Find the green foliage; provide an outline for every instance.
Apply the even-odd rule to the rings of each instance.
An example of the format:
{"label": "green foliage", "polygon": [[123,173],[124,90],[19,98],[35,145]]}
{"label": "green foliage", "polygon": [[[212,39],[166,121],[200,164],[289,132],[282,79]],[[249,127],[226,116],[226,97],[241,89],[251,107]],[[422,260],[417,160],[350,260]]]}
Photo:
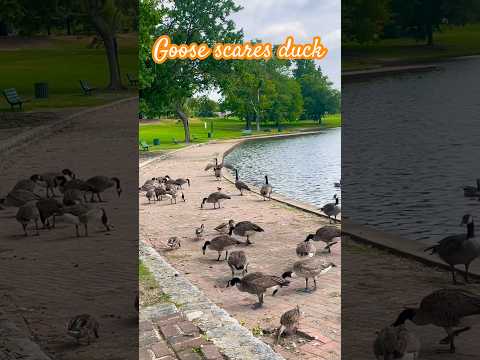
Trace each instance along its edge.
{"label": "green foliage", "polygon": [[159,65],[154,64],[151,59],[150,52],[145,51],[159,35],[169,35],[174,43],[206,43],[213,47],[213,43],[221,42],[236,43],[242,40],[242,32],[235,29],[235,24],[228,18],[240,9],[233,0],[219,0],[214,2],[207,0],[173,0],[168,7],[162,7],[161,1],[147,0],[141,0],[141,13],[147,15],[149,20],[141,25],[141,32],[140,47],[145,49],[140,55],[143,62],[142,69],[146,68],[146,76],[141,75],[143,78],[140,84],[141,94],[141,112],[147,117],[154,117],[165,112],[183,108],[186,101],[196,93],[209,90],[217,84],[218,75],[223,74],[229,70],[228,62],[216,61],[211,57],[203,61],[197,61],[171,60]]}
{"label": "green foliage", "polygon": [[338,113],[340,110],[340,100],[341,96],[339,91],[333,88],[332,84],[322,72],[320,66],[316,67],[313,61],[307,60],[296,61],[297,67],[294,74],[300,85],[304,103],[304,109],[303,118],[310,119],[321,120],[323,116],[327,114]]}
{"label": "green foliage", "polygon": [[384,25],[388,22],[390,15],[389,0],[342,0],[342,41],[356,41],[360,43],[368,42],[379,38],[383,30]]}

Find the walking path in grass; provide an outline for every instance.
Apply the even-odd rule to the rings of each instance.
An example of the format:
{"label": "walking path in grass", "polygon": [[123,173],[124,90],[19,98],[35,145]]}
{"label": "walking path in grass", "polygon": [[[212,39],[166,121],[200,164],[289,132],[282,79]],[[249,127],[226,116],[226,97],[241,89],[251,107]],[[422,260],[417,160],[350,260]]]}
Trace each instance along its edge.
{"label": "walking path in grass", "polygon": [[[234,185],[225,180],[217,181],[211,172],[204,171],[205,165],[237,143],[239,139],[190,147],[172,154],[165,159],[148,163],[140,169],[140,184],[150,178],[168,174],[173,178],[183,177],[191,179],[191,187],[183,190],[186,200],[171,205],[167,200],[149,204],[142,192],[139,198],[140,216],[140,239],[155,248],[171,264],[191,282],[202,290],[209,299],[225,310],[267,343],[272,344],[274,339],[268,332],[279,325],[280,315],[298,304],[304,313],[300,328],[305,337],[288,338],[274,349],[287,359],[340,359],[340,275],[341,271],[340,246],[334,246],[331,255],[321,254],[339,266],[319,279],[317,291],[310,294],[298,291],[305,286],[304,279],[293,279],[289,287],[281,289],[275,297],[266,296],[264,308],[255,311],[251,307],[257,300],[255,296],[240,292],[235,288],[226,288],[227,281],[232,277],[226,261],[216,262],[217,253],[208,251],[204,257],[201,250],[204,240],[209,240],[216,235],[215,226],[230,219],[237,221],[250,220],[266,230],[254,239],[255,244],[249,247],[238,247],[246,252],[249,259],[249,272],[259,271],[269,274],[281,275],[285,271],[291,269],[292,264],[296,261],[295,248],[298,243],[304,240],[307,234],[328,223],[327,219],[272,201],[264,201],[257,195],[250,193],[240,196]],[[223,192],[230,194],[232,198],[224,202],[221,209],[213,210],[210,203],[201,211],[200,206],[202,198],[215,191],[221,186]],[[168,252],[166,244],[170,236],[178,236],[182,242],[181,249]],[[195,241],[195,228],[205,223],[205,235],[203,241]],[[264,176],[259,170],[259,177]]]}

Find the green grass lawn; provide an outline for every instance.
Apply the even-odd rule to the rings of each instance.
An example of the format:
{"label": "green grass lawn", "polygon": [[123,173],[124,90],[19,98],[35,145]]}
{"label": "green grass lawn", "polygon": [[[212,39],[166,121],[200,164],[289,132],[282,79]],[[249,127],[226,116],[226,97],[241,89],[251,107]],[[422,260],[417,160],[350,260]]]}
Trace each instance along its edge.
{"label": "green grass lawn", "polygon": [[434,34],[434,46],[427,46],[422,42],[417,42],[413,39],[389,39],[369,44],[358,44],[352,43],[342,44],[342,70],[353,70],[366,69],[397,64],[429,62],[453,57],[480,54],[480,43],[479,39],[480,29],[480,24],[474,24],[461,27],[457,26],[444,26],[441,31]]}
{"label": "green grass lawn", "polygon": [[[26,111],[42,108],[51,108],[89,106],[103,104],[120,98],[137,94],[136,88],[118,92],[110,92],[103,90],[108,84],[109,75],[107,62],[104,48],[88,49],[89,37],[53,37],[43,39],[40,45],[29,48],[22,47],[10,49],[3,49],[0,45],[0,66],[2,73],[0,80],[0,89],[15,87],[20,96],[32,100],[24,106]],[[137,74],[137,38],[133,33],[119,36],[119,52],[122,75],[125,79],[127,72]],[[47,81],[49,88],[49,99],[34,99],[34,83]],[[98,92],[91,96],[83,95],[79,83],[80,78],[89,81],[91,86],[99,88]],[[0,111],[11,109],[2,94],[0,101]],[[126,79],[123,84],[127,85]]]}
{"label": "green grass lawn", "polygon": [[[150,151],[176,149],[184,146],[184,131],[182,123],[171,119],[139,123],[139,140],[146,141],[150,146]],[[232,139],[242,137],[242,131],[245,127],[245,123],[235,118],[218,118],[208,119],[192,118],[190,124],[190,126],[193,143],[202,143],[209,140],[208,133],[210,130],[210,122],[212,119],[214,123],[213,130],[213,136],[210,140],[221,139]],[[289,123],[282,124],[283,128],[282,133],[294,132],[303,129],[315,129],[341,126],[341,118],[340,114],[326,116],[320,127],[316,121],[301,121],[289,124]],[[254,131],[252,135],[256,135],[277,134],[278,132],[273,123],[268,125],[262,125],[262,128],[270,128],[271,132],[260,131],[259,133]],[[160,146],[152,146],[154,138],[160,140]],[[178,144],[173,143],[173,137],[180,143]],[[207,122],[207,129],[205,129],[205,122]]]}

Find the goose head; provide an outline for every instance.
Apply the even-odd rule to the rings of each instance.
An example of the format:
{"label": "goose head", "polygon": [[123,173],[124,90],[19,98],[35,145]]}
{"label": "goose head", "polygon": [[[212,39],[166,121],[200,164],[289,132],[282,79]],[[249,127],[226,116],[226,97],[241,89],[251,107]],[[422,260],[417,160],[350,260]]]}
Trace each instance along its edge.
{"label": "goose head", "polygon": [[304,241],[307,242],[313,239],[314,239],[314,234],[309,234]]}
{"label": "goose head", "polygon": [[235,286],[236,284],[240,284],[241,280],[237,277],[235,277],[233,278],[227,282],[227,286],[225,287]]}
{"label": "goose head", "polygon": [[70,169],[66,168],[62,170],[62,174],[65,176],[69,177],[71,179],[75,179],[76,177],[75,175]]}
{"label": "goose head", "polygon": [[417,310],[412,308],[406,308],[401,312],[397,318],[397,320],[391,325],[395,327],[405,324],[406,320],[414,321],[413,320],[417,312]]}
{"label": "goose head", "polygon": [[282,275],[283,280],[284,279],[288,278],[292,278],[293,274],[293,272],[291,271],[286,271],[288,272],[284,272]]}
{"label": "goose head", "polygon": [[210,241],[206,241],[203,246],[202,249],[203,254],[204,256],[207,248],[211,243]]}
{"label": "goose head", "polygon": [[201,205],[201,208],[203,208],[203,206],[207,200],[209,198],[204,197],[206,198],[203,198]]}

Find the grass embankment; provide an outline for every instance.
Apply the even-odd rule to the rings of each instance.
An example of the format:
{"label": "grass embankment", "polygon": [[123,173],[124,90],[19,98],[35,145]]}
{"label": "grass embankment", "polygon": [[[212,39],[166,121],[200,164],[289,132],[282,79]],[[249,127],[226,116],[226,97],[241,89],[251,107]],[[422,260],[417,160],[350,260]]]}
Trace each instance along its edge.
{"label": "grass embankment", "polygon": [[140,307],[145,307],[160,303],[173,303],[169,295],[164,293],[159,289],[158,284],[153,275],[141,260],[139,263],[139,280],[140,302]]}
{"label": "grass embankment", "polygon": [[[8,46],[0,46],[0,66],[2,73],[0,80],[0,90],[8,88],[15,88],[21,97],[31,99],[23,106],[26,111],[39,109],[90,106],[103,104],[121,98],[137,94],[137,89],[128,89],[124,91],[114,92],[103,90],[108,84],[109,76],[107,60],[104,48],[87,48],[92,37],[61,36],[61,37],[20,39],[8,39]],[[124,85],[128,84],[125,77],[127,72],[137,74],[137,36],[133,34],[120,35],[118,41],[121,72],[124,79]],[[49,99],[34,99],[34,86],[35,82],[48,82]],[[88,81],[92,87],[97,87],[98,91],[91,96],[84,95],[79,84],[80,79]],[[11,109],[0,92],[0,111]]]}
{"label": "grass embankment", "polygon": [[[144,122],[140,123],[139,128],[139,139],[147,142],[150,146],[150,151],[165,150],[180,148],[184,146],[184,131],[182,123],[176,120],[168,119],[163,120]],[[190,127],[193,143],[201,143],[209,141],[207,140],[232,139],[239,138],[243,136],[242,132],[245,127],[245,122],[236,118],[215,118],[211,119],[205,118],[193,118],[190,122]],[[340,114],[326,116],[320,125],[315,121],[300,121],[292,123],[286,123],[282,124],[282,134],[286,133],[297,132],[303,130],[315,130],[323,128],[341,127],[341,118]],[[277,134],[279,133],[274,124],[264,125],[262,129],[270,129],[270,131],[263,130],[259,132],[253,130],[252,135],[260,135]],[[211,128],[211,121],[213,121],[213,134],[212,138],[208,138],[208,133]],[[160,139],[160,145],[152,145],[154,139]],[[174,139],[180,143],[176,144],[173,140]],[[205,121],[208,125],[205,129]]]}
{"label": "grass embankment", "polygon": [[342,71],[348,71],[369,69],[386,66],[432,62],[455,57],[480,54],[480,43],[479,39],[480,29],[480,24],[473,24],[462,27],[458,26],[444,26],[441,31],[434,34],[434,46],[426,46],[423,42],[417,42],[413,39],[407,38],[383,40],[369,44],[362,44],[350,43],[342,44]]}

